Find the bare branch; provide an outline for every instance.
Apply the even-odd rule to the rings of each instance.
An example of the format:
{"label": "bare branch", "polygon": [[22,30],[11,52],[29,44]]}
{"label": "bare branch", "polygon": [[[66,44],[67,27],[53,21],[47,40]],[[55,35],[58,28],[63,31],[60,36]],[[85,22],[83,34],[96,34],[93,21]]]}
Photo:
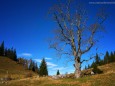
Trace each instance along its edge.
{"label": "bare branch", "polygon": [[55,12],[54,14],[55,18],[61,30],[61,32],[65,39],[68,39],[66,40],[71,41],[64,33],[64,29],[61,24]]}
{"label": "bare branch", "polygon": [[[96,56],[91,56],[89,59],[85,60],[85,59],[81,61],[81,64],[86,61],[87,62],[88,61],[92,60],[90,59],[96,58]],[[99,53],[101,54],[99,56],[105,55],[103,53]]]}
{"label": "bare branch", "polygon": [[[73,8],[72,3],[70,3],[70,0],[68,0],[68,3],[66,4],[58,4],[58,5],[54,10],[53,14],[54,18],[57,23],[59,27],[60,28],[55,30],[57,30],[56,37],[57,38],[53,40],[56,41],[49,47],[53,48],[59,52],[61,54],[70,55],[72,54],[67,52],[68,48],[71,48],[72,53],[73,57],[70,56],[69,61],[70,61],[74,60],[75,64],[74,66],[75,68],[75,76],[78,77],[80,76],[81,72],[81,65],[84,61],[88,61],[95,57],[96,56],[92,56],[87,60],[83,59],[85,60],[81,61],[82,55],[91,50],[91,49],[95,44],[98,41],[94,38],[96,38],[96,34],[98,31],[98,30],[100,31],[101,26],[106,19],[104,12],[97,15],[99,21],[94,22],[94,23],[89,26],[87,25],[90,25],[86,23],[90,23],[88,21],[88,16],[90,16],[91,15],[87,15],[87,10],[79,4],[78,4],[76,8]],[[72,8],[70,7],[71,5],[72,7]],[[69,47],[67,46],[68,44],[69,46]]]}

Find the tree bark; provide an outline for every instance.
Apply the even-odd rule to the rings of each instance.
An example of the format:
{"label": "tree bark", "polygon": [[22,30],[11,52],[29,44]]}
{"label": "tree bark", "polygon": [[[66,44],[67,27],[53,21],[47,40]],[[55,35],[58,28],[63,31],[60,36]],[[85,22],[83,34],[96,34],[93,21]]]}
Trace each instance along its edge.
{"label": "tree bark", "polygon": [[79,57],[75,60],[75,78],[80,78],[81,76],[81,65]]}

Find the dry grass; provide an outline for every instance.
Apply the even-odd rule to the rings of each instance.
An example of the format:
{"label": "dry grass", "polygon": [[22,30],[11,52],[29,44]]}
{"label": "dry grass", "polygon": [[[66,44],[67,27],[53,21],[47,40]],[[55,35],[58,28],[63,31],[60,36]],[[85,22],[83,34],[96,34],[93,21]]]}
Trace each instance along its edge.
{"label": "dry grass", "polygon": [[25,78],[25,75],[30,72],[34,75],[36,75],[36,74],[28,70],[25,70],[25,69],[22,65],[18,64],[14,61],[13,61],[10,59],[6,57],[1,57],[0,55],[0,78],[3,78],[9,75],[12,77],[10,78],[17,79]]}
{"label": "dry grass", "polygon": [[[106,65],[98,67],[104,71],[104,73],[102,74],[96,75],[83,77],[78,79],[68,78],[61,79],[55,80],[50,77],[37,77],[37,76],[26,78],[21,78],[9,81],[6,83],[0,83],[0,86],[7,86],[5,85],[10,86],[115,86],[115,63],[113,63]],[[23,77],[22,75],[25,73],[23,73],[18,71],[18,68],[16,68],[16,72],[15,70],[13,75],[12,73],[12,77],[14,76],[18,76],[19,73],[21,73],[20,76]],[[0,73],[4,74],[2,70],[2,73],[0,70]],[[24,70],[20,68],[22,71],[26,71]],[[90,70],[89,68],[88,73]]]}

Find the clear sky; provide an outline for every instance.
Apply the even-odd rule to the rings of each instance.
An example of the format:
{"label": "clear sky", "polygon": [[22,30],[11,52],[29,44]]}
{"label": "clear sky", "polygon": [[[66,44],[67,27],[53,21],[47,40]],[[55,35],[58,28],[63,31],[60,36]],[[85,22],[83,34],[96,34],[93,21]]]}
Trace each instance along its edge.
{"label": "clear sky", "polygon": [[[48,12],[50,8],[53,4],[57,3],[56,0],[0,0],[0,44],[4,39],[5,45],[5,46],[9,48],[13,46],[15,49],[16,47],[18,57],[23,57],[29,59],[31,58],[37,62],[38,62],[38,66],[43,57],[46,58],[47,63],[50,76],[51,75],[56,73],[57,69],[59,69],[62,74],[67,72],[69,73],[74,71],[73,64],[72,62],[67,65],[64,59],[59,59],[56,55],[55,51],[53,49],[49,49],[49,45],[47,41],[50,38],[54,36],[54,35],[52,32],[52,31],[56,26],[56,22],[55,22],[49,17]],[[104,23],[106,31],[103,35],[103,38],[101,38],[99,43],[98,44],[99,48],[99,52],[101,52],[105,53],[105,51],[114,51],[115,49],[115,13],[114,8],[115,10],[115,4],[105,4],[102,6],[105,6],[109,15],[109,16],[105,23]],[[94,15],[95,11],[101,6],[99,5],[93,5],[88,3],[91,1],[96,1],[98,0],[84,0],[84,2],[89,10],[89,15]],[[88,54],[84,56],[84,57],[88,57]],[[103,1],[104,0],[99,0],[99,1]],[[110,0],[113,1],[115,0]]]}

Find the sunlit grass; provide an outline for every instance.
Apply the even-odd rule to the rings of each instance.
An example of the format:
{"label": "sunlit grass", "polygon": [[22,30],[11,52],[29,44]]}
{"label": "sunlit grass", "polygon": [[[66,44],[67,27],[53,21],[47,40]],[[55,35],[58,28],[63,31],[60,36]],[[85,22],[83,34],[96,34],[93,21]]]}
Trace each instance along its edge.
{"label": "sunlit grass", "polygon": [[[16,64],[17,63],[10,61],[12,62],[7,63],[10,64],[15,64],[15,66],[14,65],[12,66],[2,63],[2,60],[0,64],[3,66],[0,66],[0,77],[6,76],[7,72],[6,74],[6,69],[10,72],[9,73],[13,79],[14,80],[9,81],[6,83],[1,83],[0,81],[0,86],[115,86],[115,63],[113,63],[105,65],[98,67],[102,70],[103,70],[104,73],[103,74],[99,74],[91,76],[86,76],[78,79],[70,78],[65,78],[56,80],[51,78],[52,77],[37,77],[35,73],[35,76],[27,78],[24,77],[27,72],[27,70],[24,70],[21,66],[17,65]],[[10,60],[6,59],[4,60],[8,60],[8,61]],[[17,68],[18,66],[19,68],[19,69]],[[8,68],[4,68],[5,67],[6,67]],[[90,71],[89,69],[88,72]],[[15,68],[12,68],[13,67]]]}

